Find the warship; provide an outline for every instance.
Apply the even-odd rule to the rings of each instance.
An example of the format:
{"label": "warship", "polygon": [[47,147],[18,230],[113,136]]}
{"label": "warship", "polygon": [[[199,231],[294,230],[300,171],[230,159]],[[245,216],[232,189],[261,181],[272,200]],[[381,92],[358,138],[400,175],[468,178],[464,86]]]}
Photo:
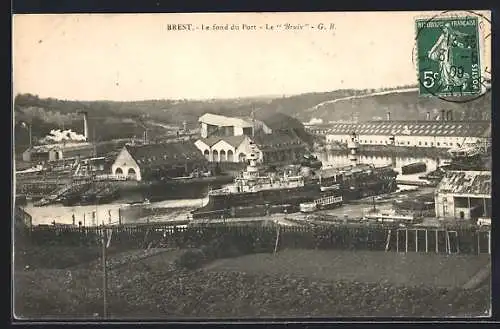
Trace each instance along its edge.
{"label": "warship", "polygon": [[369,196],[393,192],[397,189],[396,180],[397,172],[388,166],[378,168],[371,165],[357,164],[357,156],[353,145],[352,159],[353,165],[341,168],[324,168],[316,169],[304,166],[290,166],[281,172],[261,173],[257,164],[257,157],[253,151],[250,155],[248,167],[230,184],[224,188],[208,191],[208,204],[191,212],[193,219],[210,218],[242,217],[252,214],[266,215],[275,212],[298,212],[306,204],[315,204],[317,209],[326,209],[341,206],[345,201],[354,200]]}

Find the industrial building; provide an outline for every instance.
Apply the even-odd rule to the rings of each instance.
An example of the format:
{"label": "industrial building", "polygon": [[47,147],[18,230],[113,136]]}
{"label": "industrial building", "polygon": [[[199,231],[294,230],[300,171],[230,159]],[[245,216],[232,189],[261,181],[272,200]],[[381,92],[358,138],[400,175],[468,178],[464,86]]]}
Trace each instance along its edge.
{"label": "industrial building", "polygon": [[355,123],[332,123],[327,125],[315,126],[310,126],[309,130],[316,134],[324,135],[326,143],[338,143],[342,144],[347,143],[353,131],[358,135],[360,145],[388,145],[412,147],[424,147],[444,148],[449,149],[477,143],[486,144],[490,143],[491,129],[491,121],[452,121],[452,115],[444,116],[444,113],[443,118],[449,118],[440,120],[398,121],[391,121],[389,115],[387,121],[371,121]]}
{"label": "industrial building", "polygon": [[24,151],[22,155],[23,161],[30,162],[47,162],[71,159],[92,157],[94,154],[94,148],[92,144],[84,142],[82,143],[62,143],[41,145],[33,146]]}
{"label": "industrial building", "polygon": [[201,126],[201,137],[205,138],[217,136],[219,137],[238,136],[250,136],[256,133],[260,130],[267,134],[272,133],[272,129],[263,122],[254,118],[240,118],[218,115],[210,113],[206,113],[200,117],[198,121]]}
{"label": "industrial building", "polygon": [[491,200],[491,171],[450,171],[445,173],[435,192],[435,204],[436,216],[440,219],[461,219],[466,220],[482,218],[491,218],[492,209]]}
{"label": "industrial building", "polygon": [[[243,135],[239,136],[215,137],[215,136],[200,139],[195,142],[196,147],[200,150],[207,160],[211,162],[246,162],[248,155],[252,152],[256,152],[260,163],[270,164],[285,161],[292,161],[297,160],[306,153],[307,148],[306,144],[298,137],[281,132],[262,135],[261,134],[251,137]],[[256,147],[252,150],[251,143],[253,141]]]}
{"label": "industrial building", "polygon": [[122,148],[111,167],[111,174],[117,176],[126,176],[126,178],[139,181],[165,177],[174,177],[181,176],[189,173],[197,167],[203,167],[206,161],[202,155],[192,142],[177,142],[173,143],[168,143],[137,145],[127,145]]}
{"label": "industrial building", "polygon": [[81,111],[80,114],[83,114],[83,139],[78,141],[73,140],[68,136],[64,136],[66,131],[62,133],[64,138],[55,143],[49,143],[41,145],[31,146],[23,152],[22,157],[23,161],[30,162],[47,162],[80,158],[86,158],[95,156],[95,147],[90,143],[88,143],[88,138],[89,134],[88,129],[88,116],[87,112]]}
{"label": "industrial building", "polygon": [[208,161],[213,162],[245,162],[252,149],[249,144],[254,141],[258,154],[258,161],[265,164],[287,161],[293,161],[298,159],[307,151],[306,134],[302,124],[296,120],[281,113],[263,114],[246,118],[229,117],[207,113],[199,118],[201,126],[201,138],[194,143]]}

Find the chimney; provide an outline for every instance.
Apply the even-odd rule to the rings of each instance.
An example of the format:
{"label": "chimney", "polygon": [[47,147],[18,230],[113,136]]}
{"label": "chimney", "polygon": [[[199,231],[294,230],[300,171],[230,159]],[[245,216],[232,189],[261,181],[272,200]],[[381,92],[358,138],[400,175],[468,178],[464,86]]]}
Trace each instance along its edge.
{"label": "chimney", "polygon": [[391,119],[391,114],[388,110],[386,117],[387,117],[387,121],[390,121]]}
{"label": "chimney", "polygon": [[81,112],[83,113],[84,125],[84,132],[83,132],[85,139],[85,141],[87,141],[89,140],[88,123],[88,116],[87,112]]}
{"label": "chimney", "polygon": [[445,121],[446,120],[445,115],[446,110],[445,112],[445,110],[441,110],[441,121]]}
{"label": "chimney", "polygon": [[426,115],[426,120],[429,121],[430,121],[431,117],[431,116],[430,112],[427,112]]}

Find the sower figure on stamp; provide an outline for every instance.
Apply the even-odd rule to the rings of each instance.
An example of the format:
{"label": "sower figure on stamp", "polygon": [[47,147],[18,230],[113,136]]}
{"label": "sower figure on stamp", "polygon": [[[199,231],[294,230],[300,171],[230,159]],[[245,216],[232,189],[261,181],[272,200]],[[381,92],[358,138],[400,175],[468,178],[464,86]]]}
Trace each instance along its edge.
{"label": "sower figure on stamp", "polygon": [[464,91],[467,86],[467,81],[469,78],[469,73],[465,72],[463,67],[455,66],[454,63],[453,49],[457,47],[460,48],[470,48],[470,47],[465,40],[468,36],[467,34],[457,31],[451,28],[449,23],[447,23],[443,26],[443,30],[437,41],[428,53],[430,59],[439,63],[440,71],[440,84],[445,91],[449,91],[451,87],[461,87]]}

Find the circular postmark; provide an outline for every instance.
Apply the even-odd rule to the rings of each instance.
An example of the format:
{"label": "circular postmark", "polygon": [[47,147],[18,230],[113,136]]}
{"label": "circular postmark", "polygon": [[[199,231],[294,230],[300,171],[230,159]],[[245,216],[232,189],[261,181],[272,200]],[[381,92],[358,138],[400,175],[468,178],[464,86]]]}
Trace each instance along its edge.
{"label": "circular postmark", "polygon": [[490,19],[481,13],[470,11],[445,11],[430,17],[416,19],[416,36],[412,59],[417,68],[418,84],[420,95],[425,96],[432,96],[448,102],[463,103],[469,102],[484,96],[490,92],[491,73],[489,69],[491,24]]}

